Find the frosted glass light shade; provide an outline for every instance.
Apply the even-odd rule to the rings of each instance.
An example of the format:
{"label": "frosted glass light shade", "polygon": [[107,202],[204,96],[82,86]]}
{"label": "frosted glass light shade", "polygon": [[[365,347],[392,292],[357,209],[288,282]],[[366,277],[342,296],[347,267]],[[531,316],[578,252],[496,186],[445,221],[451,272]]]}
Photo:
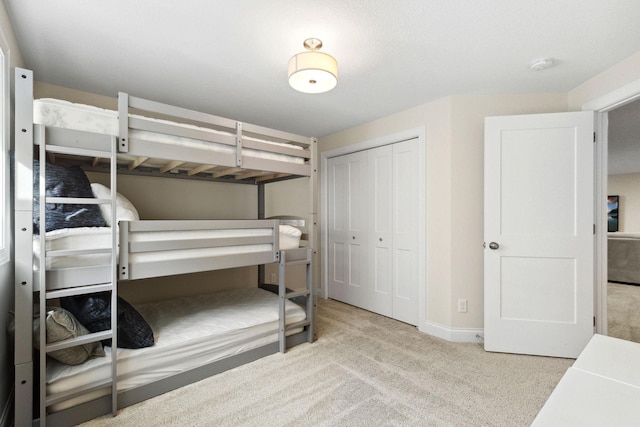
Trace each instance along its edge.
{"label": "frosted glass light shade", "polygon": [[308,93],[321,93],[326,92],[334,88],[337,84],[337,61],[330,55],[316,51],[306,51],[293,56],[289,61],[288,67],[289,83],[293,88],[301,92]]}

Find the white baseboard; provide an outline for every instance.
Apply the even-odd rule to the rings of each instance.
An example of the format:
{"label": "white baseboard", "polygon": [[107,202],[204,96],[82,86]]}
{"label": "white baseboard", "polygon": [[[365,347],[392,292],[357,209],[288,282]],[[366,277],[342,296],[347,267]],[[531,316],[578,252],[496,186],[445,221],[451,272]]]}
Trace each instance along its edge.
{"label": "white baseboard", "polygon": [[3,409],[2,413],[0,417],[0,427],[10,427],[13,425],[12,412],[14,400],[14,388],[12,388]]}
{"label": "white baseboard", "polygon": [[462,328],[454,328],[430,322],[426,322],[423,328],[419,329],[423,332],[448,341],[453,342],[482,343],[484,339],[484,329]]}

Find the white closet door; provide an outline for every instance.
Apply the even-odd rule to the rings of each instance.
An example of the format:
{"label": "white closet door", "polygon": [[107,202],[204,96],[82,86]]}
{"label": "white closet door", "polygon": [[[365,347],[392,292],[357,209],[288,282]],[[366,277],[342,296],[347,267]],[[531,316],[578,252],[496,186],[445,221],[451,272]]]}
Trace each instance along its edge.
{"label": "white closet door", "polygon": [[392,318],[414,325],[418,325],[418,214],[418,139],[414,139],[393,144],[393,186],[392,190],[393,198],[392,206],[393,210],[393,232],[392,239],[393,279]]}
{"label": "white closet door", "polygon": [[328,159],[328,238],[329,248],[328,273],[329,297],[414,325],[418,325],[418,214],[418,139],[413,139],[360,152]]}
{"label": "white closet door", "polygon": [[393,179],[394,175],[393,146],[389,145],[368,150],[368,210],[370,218],[369,247],[370,282],[371,288],[367,296],[367,302],[371,311],[393,318],[393,277],[392,264],[393,260],[392,245],[393,240],[392,219],[394,207],[392,202],[393,198]]}
{"label": "white closet door", "polygon": [[362,201],[366,191],[367,156],[366,152],[360,152],[334,158],[328,159],[328,200],[329,226],[328,235],[329,269],[328,273],[329,297],[351,304],[370,309],[366,303],[363,307],[362,302],[366,301],[367,271],[367,216],[366,207]]}

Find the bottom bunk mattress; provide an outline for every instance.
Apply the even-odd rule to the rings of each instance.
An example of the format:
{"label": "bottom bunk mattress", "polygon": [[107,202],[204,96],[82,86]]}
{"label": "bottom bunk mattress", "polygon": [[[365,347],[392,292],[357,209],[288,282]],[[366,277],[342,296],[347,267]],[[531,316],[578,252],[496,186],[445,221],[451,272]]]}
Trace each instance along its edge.
{"label": "bottom bunk mattress", "polygon": [[[259,347],[278,341],[279,298],[276,294],[257,288],[227,291],[211,294],[136,305],[138,311],[150,325],[154,333],[155,345],[140,349],[117,349],[118,365],[118,390],[123,391]],[[99,383],[110,377],[111,347],[105,347],[106,357],[93,358],[80,365],[72,367],[49,359],[47,371],[47,395],[53,395]],[[52,413],[108,394],[110,389],[101,389],[50,407]],[[306,316],[304,309],[291,301],[286,301],[286,320],[288,324],[304,320]],[[301,330],[291,330],[287,334],[293,334]]]}

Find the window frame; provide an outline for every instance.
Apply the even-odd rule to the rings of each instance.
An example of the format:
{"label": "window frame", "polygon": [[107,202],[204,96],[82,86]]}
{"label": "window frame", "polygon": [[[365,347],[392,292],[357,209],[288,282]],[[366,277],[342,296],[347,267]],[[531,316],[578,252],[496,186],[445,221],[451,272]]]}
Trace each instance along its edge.
{"label": "window frame", "polygon": [[10,73],[10,50],[2,29],[0,29],[0,128],[0,188],[2,192],[0,195],[0,217],[2,221],[0,228],[0,265],[4,265],[10,261],[11,227],[12,222],[10,212],[10,200],[11,196],[10,183],[10,130],[11,126],[10,119],[10,84],[11,80]]}

